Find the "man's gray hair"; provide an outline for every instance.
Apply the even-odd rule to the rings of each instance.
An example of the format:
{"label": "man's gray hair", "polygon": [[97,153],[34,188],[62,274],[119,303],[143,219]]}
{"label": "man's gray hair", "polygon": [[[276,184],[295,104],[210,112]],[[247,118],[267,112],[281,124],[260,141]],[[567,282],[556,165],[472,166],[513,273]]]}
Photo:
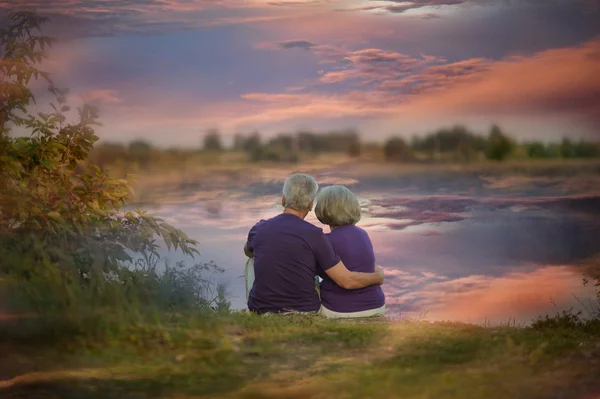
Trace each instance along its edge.
{"label": "man's gray hair", "polygon": [[311,203],[315,198],[318,190],[318,184],[314,178],[305,174],[294,174],[286,178],[283,189],[283,195],[285,198],[285,203],[284,207],[298,211],[304,211],[309,210]]}
{"label": "man's gray hair", "polygon": [[315,213],[320,222],[327,225],[334,226],[355,225],[361,218],[361,211],[360,204],[357,197],[347,188],[341,185],[334,185],[322,189],[317,198],[317,204],[315,209]]}

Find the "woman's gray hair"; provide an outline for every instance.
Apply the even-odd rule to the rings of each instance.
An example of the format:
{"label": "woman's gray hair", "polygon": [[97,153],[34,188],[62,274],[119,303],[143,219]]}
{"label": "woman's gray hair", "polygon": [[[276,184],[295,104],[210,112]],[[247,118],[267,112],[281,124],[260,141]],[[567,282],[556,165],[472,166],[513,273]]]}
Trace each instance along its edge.
{"label": "woman's gray hair", "polygon": [[357,197],[347,188],[341,185],[334,185],[322,189],[317,198],[317,203],[315,213],[320,222],[327,225],[334,226],[355,225],[361,218],[361,211],[360,204]]}
{"label": "woman's gray hair", "polygon": [[283,195],[285,198],[285,203],[284,207],[299,211],[304,211],[309,210],[311,203],[315,198],[318,190],[318,184],[314,178],[305,174],[294,174],[286,178],[283,189]]}

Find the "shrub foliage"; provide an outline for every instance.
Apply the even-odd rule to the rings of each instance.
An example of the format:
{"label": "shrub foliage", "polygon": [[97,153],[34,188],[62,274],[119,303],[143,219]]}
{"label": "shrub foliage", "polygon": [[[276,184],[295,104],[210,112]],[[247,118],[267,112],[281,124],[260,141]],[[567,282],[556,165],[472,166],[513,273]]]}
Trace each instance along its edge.
{"label": "shrub foliage", "polygon": [[[97,166],[85,162],[98,138],[93,127],[99,125],[97,108],[85,104],[73,112],[67,103],[67,90],[56,88],[48,74],[39,69],[52,39],[42,35],[40,29],[45,19],[33,13],[19,12],[10,15],[11,25],[0,31],[0,99],[0,273],[4,274],[34,311],[48,315],[49,308],[59,313],[83,306],[112,306],[121,299],[120,306],[133,303],[154,304],[164,295],[165,278],[177,284],[181,282],[172,267],[163,274],[156,272],[156,262],[138,268],[140,259],[158,259],[159,238],[170,249],[178,250],[192,257],[197,253],[197,242],[180,230],[143,211],[121,211],[133,192],[128,180],[111,177]],[[36,79],[45,79],[54,98],[47,112],[30,112],[31,104],[36,101],[29,84]],[[217,269],[211,264],[196,266],[195,271]],[[172,305],[175,293],[168,299],[158,305]],[[198,275],[189,274],[189,282],[202,280]],[[197,296],[187,303],[199,303],[201,298]]]}

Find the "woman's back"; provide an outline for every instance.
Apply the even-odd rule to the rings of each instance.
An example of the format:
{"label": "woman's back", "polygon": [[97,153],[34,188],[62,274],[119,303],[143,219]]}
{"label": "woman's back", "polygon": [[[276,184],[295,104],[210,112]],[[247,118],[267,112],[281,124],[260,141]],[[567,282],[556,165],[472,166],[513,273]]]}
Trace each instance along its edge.
{"label": "woman's back", "polygon": [[[340,257],[346,267],[351,271],[368,273],[375,271],[375,256],[371,241],[366,231],[354,225],[346,225],[334,229],[331,233],[327,235],[334,249]],[[355,290],[347,290],[340,287],[324,273],[319,273],[323,279],[320,290],[322,306],[336,312],[358,312],[382,307],[385,303],[385,298],[380,286],[375,285]]]}

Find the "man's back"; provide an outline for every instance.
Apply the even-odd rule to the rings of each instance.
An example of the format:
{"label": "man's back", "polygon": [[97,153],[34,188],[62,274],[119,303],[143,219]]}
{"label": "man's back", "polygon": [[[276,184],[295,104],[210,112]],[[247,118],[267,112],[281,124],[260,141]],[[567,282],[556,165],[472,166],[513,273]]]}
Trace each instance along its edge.
{"label": "man's back", "polygon": [[268,220],[262,220],[253,227],[248,236],[247,248],[254,253],[255,282],[249,294],[248,305],[249,309],[258,312],[271,312],[294,311],[307,312],[318,311],[320,307],[319,297],[316,291],[314,278],[318,266],[326,270],[337,264],[339,260],[321,229],[303,220],[297,216],[284,213]]}

